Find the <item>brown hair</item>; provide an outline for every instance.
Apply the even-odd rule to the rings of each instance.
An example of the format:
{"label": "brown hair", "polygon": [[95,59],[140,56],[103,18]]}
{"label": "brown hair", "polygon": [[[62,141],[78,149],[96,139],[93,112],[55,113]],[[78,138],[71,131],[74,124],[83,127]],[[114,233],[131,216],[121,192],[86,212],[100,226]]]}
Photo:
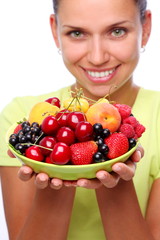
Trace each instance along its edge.
{"label": "brown hair", "polygon": [[[134,0],[135,2],[138,6],[140,13],[141,21],[144,21],[145,17],[145,13],[147,6],[147,0]],[[58,12],[58,6],[60,2],[60,0],[51,0],[53,1],[53,5],[54,13],[57,14]]]}

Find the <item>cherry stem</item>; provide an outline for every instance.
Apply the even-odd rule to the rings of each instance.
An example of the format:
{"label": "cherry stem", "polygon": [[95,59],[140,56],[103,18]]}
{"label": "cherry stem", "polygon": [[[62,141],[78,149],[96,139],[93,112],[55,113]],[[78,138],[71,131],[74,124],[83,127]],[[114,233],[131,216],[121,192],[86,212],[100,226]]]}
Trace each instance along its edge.
{"label": "cherry stem", "polygon": [[[40,145],[36,144],[29,143],[29,146],[30,145],[35,146],[37,146],[44,149],[52,151],[53,149],[48,148]],[[28,144],[28,143],[23,143],[21,144],[24,145],[28,145]]]}

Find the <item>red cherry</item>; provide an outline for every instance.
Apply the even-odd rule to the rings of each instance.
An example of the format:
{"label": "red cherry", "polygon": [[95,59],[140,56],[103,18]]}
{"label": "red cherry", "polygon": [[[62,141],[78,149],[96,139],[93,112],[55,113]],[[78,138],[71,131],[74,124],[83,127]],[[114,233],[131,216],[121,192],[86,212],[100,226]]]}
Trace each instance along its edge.
{"label": "red cherry", "polygon": [[47,135],[53,135],[58,131],[59,127],[60,127],[58,122],[56,118],[53,116],[47,116],[43,121],[41,127],[42,131]]}
{"label": "red cherry", "polygon": [[48,156],[45,158],[45,162],[51,164],[53,164],[51,160],[50,156]]}
{"label": "red cherry", "polygon": [[[55,144],[57,143],[55,142],[57,142],[55,138],[51,136],[47,136],[43,138],[42,138],[39,143],[39,145],[47,148],[53,149]],[[41,147],[41,151],[44,156],[46,156],[50,154],[51,152],[52,151],[42,148]]]}
{"label": "red cherry", "polygon": [[60,108],[60,100],[56,97],[52,97],[45,100],[45,102],[47,102]]}
{"label": "red cherry", "polygon": [[73,130],[72,130],[68,127],[64,127],[66,126],[62,127],[58,130],[56,137],[58,141],[58,142],[62,142],[68,144],[66,145],[70,145],[74,143],[75,141],[75,134]]}
{"label": "red cherry", "polygon": [[92,139],[93,135],[93,127],[89,122],[85,121],[83,122],[81,122],[77,124],[75,131],[75,135],[78,140],[78,141],[82,142],[84,141],[88,141]]}
{"label": "red cherry", "polygon": [[60,126],[67,126],[67,117],[70,112],[68,110],[65,109],[61,110],[61,111],[57,113],[55,117],[56,117]]}
{"label": "red cherry", "polygon": [[25,154],[26,157],[37,161],[43,161],[44,159],[44,157],[42,153],[40,148],[37,146],[32,146],[28,148],[27,147]]}
{"label": "red cherry", "polygon": [[70,148],[67,144],[60,142],[58,142],[54,147],[53,151],[51,152],[50,156],[52,163],[57,164],[63,165],[67,163],[68,163],[71,158],[71,152]]}
{"label": "red cherry", "polygon": [[76,127],[76,126],[78,123],[86,120],[85,117],[85,115],[81,112],[72,112],[68,114],[67,119],[67,124],[70,128],[74,130]]}

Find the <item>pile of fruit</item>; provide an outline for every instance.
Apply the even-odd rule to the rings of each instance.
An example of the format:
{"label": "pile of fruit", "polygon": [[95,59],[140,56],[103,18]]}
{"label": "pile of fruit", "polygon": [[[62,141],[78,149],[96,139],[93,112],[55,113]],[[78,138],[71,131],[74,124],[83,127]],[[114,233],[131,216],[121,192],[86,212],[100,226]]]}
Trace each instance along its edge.
{"label": "pile of fruit", "polygon": [[58,164],[62,165],[67,164],[78,165],[96,163],[102,162],[119,157],[127,152],[136,145],[137,141],[145,131],[145,127],[133,116],[130,106],[124,104],[110,103],[106,98],[102,98],[95,102],[84,97],[81,90],[75,93],[74,96],[62,102],[58,98],[54,97],[38,103],[34,105],[29,114],[28,118],[18,124],[9,138],[9,145],[20,154],[22,154],[28,158],[52,164]]}

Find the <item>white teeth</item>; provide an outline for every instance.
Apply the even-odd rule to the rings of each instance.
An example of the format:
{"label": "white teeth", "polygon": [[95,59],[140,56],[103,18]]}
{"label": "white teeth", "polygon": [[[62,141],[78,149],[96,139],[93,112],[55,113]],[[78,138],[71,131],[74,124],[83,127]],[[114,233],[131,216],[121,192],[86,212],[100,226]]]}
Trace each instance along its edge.
{"label": "white teeth", "polygon": [[110,74],[111,74],[116,70],[114,69],[112,70],[100,72],[87,71],[87,72],[90,76],[99,78],[102,77],[106,77]]}

